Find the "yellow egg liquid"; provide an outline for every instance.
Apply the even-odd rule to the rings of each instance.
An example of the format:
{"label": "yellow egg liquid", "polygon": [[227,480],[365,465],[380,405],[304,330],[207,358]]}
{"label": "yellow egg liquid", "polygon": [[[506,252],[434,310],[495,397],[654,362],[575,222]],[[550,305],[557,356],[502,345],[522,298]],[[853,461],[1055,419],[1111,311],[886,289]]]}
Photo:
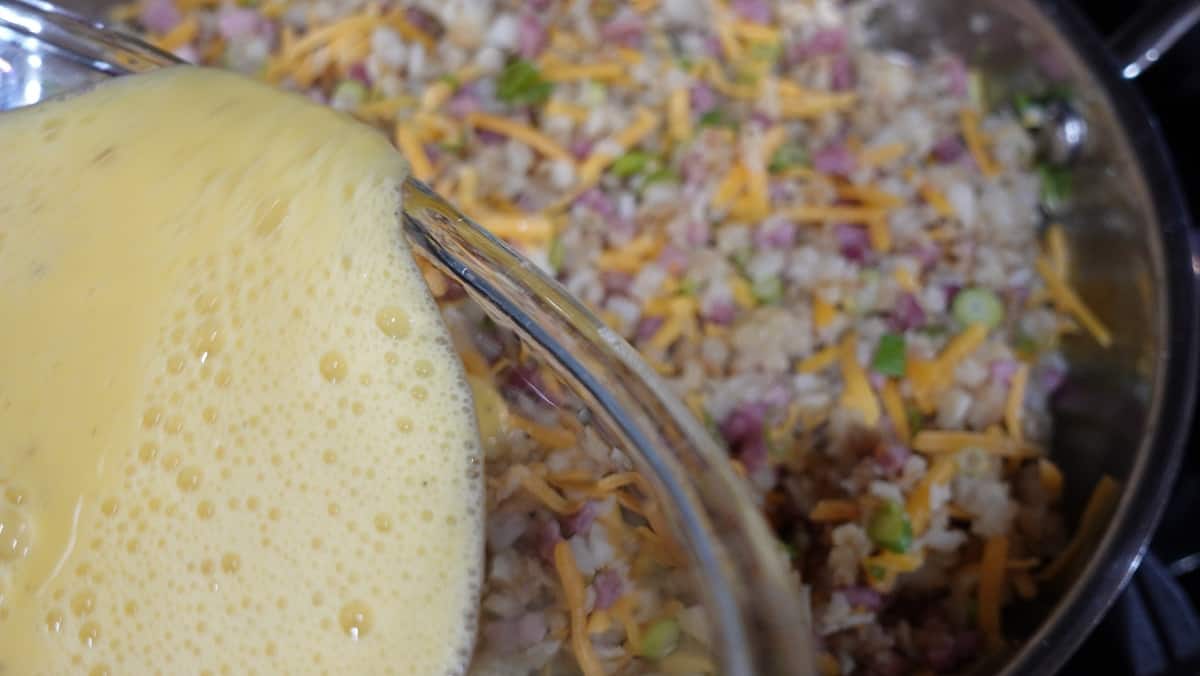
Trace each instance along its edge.
{"label": "yellow egg liquid", "polygon": [[443,324],[399,230],[400,186],[407,168],[382,136],[340,114],[233,75],[196,68],[174,68],[109,82],[78,96],[0,115],[0,488],[0,674],[444,674],[464,671],[473,639],[482,557],[481,455],[468,386]]}

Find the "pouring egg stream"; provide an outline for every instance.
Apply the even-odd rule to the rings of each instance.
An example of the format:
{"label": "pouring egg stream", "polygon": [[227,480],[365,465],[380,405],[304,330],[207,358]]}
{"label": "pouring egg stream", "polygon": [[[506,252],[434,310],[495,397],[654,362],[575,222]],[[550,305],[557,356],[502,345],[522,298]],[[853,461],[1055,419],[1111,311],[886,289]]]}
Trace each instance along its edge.
{"label": "pouring egg stream", "polygon": [[0,115],[0,318],[0,651],[0,674],[235,673],[461,673],[470,657],[482,564],[482,461],[469,387],[440,317],[399,230],[400,186],[408,169],[384,137],[344,116],[231,74],[183,66],[107,82],[83,94]]}

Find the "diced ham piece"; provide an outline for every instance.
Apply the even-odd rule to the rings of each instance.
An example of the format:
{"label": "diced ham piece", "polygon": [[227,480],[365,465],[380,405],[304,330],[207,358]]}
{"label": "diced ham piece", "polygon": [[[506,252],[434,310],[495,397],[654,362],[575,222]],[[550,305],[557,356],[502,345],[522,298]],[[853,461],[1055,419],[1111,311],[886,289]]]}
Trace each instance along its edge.
{"label": "diced ham piece", "polygon": [[228,40],[241,40],[259,34],[264,30],[264,21],[261,15],[253,9],[242,8],[234,5],[225,5],[220,10],[217,17],[218,31],[222,37]]}
{"label": "diced ham piece", "polygon": [[574,513],[561,518],[560,523],[563,535],[568,538],[577,535],[586,535],[589,533],[597,515],[597,508],[595,503],[587,500],[581,508]]}
{"label": "diced ham piece", "polygon": [[600,28],[601,37],[607,42],[616,43],[629,48],[636,48],[640,46],[645,30],[645,21],[637,12],[629,8],[624,8]]}
{"label": "diced ham piece", "polygon": [[717,96],[711,87],[705,83],[697,83],[689,88],[689,98],[692,111],[700,115],[707,113],[714,109],[717,104]]}
{"label": "diced ham piece", "polygon": [[931,153],[935,160],[941,163],[948,164],[952,163],[960,159],[966,151],[965,145],[958,133],[946,136],[936,142],[932,148]]}
{"label": "diced ham piece", "polygon": [[842,256],[849,260],[860,263],[865,261],[871,251],[870,239],[866,229],[860,226],[845,224],[839,224],[834,227],[834,233],[839,245],[839,250]]}
{"label": "diced ham piece", "polygon": [[892,311],[889,324],[892,329],[898,332],[902,332],[922,327],[926,322],[926,314],[914,295],[910,293],[905,293],[898,298]]}
{"label": "diced ham piece", "polygon": [[594,610],[604,610],[610,608],[621,596],[623,589],[623,582],[620,576],[616,571],[605,569],[597,573],[592,583],[594,595]]}
{"label": "diced ham piece", "polygon": [[540,20],[535,15],[527,13],[522,15],[519,21],[518,30],[517,50],[521,57],[530,60],[538,57],[545,48],[549,41],[546,29]]}
{"label": "diced ham piece", "polygon": [[731,7],[734,12],[747,21],[765,25],[771,23],[771,8],[769,3],[764,0],[733,0]]}
{"label": "diced ham piece", "polygon": [[831,143],[815,153],[812,158],[814,168],[818,171],[830,174],[846,176],[855,171],[857,167],[857,160],[845,145],[840,143]]}
{"label": "diced ham piece", "polygon": [[162,34],[168,32],[182,21],[182,15],[173,0],[151,0],[142,6],[139,16],[140,23],[151,33]]}

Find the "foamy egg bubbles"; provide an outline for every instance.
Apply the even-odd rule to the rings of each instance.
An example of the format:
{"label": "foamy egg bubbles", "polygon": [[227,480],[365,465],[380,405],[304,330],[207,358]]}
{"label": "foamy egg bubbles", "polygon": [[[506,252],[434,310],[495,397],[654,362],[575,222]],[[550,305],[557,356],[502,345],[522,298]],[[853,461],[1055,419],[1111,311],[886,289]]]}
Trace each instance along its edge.
{"label": "foamy egg bubbles", "polygon": [[405,165],[382,136],[336,113],[232,75],[191,67],[110,81],[78,96],[0,115],[0,235],[0,623],[0,674],[462,673],[473,641],[482,554],[481,456],[468,384],[397,223]]}

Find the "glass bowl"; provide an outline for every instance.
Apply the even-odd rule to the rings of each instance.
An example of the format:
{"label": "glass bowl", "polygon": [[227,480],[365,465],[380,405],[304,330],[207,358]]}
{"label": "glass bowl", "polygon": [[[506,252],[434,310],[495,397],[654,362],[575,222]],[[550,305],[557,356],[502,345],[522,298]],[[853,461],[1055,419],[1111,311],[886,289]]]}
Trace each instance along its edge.
{"label": "glass bowl", "polygon": [[[758,673],[811,674],[814,662],[811,623],[797,581],[750,495],[735,474],[724,451],[629,344],[532,263],[478,226],[422,183],[410,178],[403,187],[403,226],[416,251],[470,297],[451,301],[477,304],[497,325],[515,333],[539,362],[550,366],[569,390],[555,405],[613,447],[625,450],[645,482],[637,482],[662,509],[686,556],[693,596],[704,604],[710,650],[723,674],[742,676]],[[75,92],[106,79],[179,64],[174,56],[51,4],[0,1],[0,111]]]}

